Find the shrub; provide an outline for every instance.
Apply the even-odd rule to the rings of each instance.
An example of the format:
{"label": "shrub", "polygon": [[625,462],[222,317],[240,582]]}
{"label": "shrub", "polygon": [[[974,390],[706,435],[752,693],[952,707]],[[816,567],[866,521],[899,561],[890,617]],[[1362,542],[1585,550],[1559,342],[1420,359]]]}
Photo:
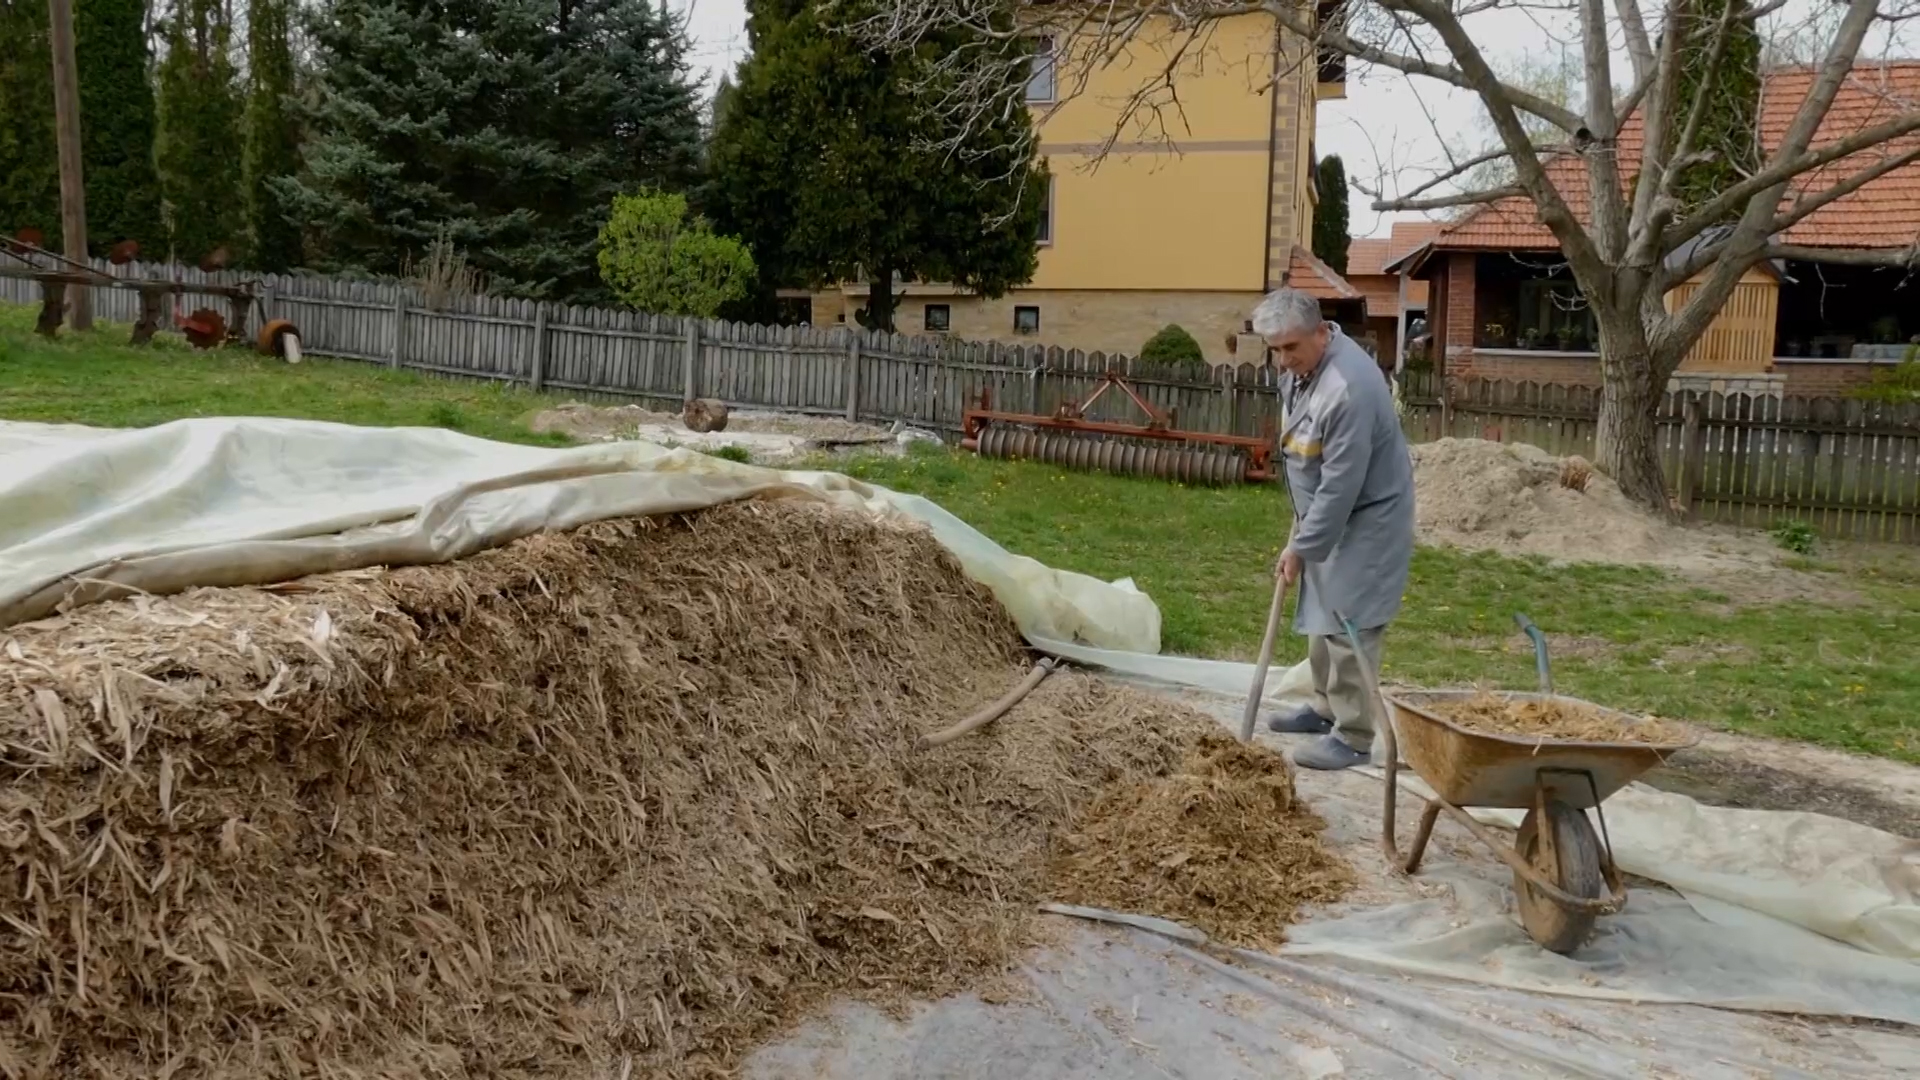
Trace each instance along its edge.
{"label": "shrub", "polygon": [[714,234],[705,219],[689,215],[684,195],[646,191],[639,194],[615,196],[609,220],[601,231],[598,260],[603,280],[622,302],[641,310],[664,314],[712,318],[723,305],[746,296],[756,277],[755,263],[747,247],[738,239]]}
{"label": "shrub", "polygon": [[1204,354],[1197,340],[1178,324],[1170,324],[1158,332],[1143,345],[1139,358],[1144,361],[1163,363],[1181,363],[1204,364]]}
{"label": "shrub", "polygon": [[1892,367],[1875,371],[1869,385],[1854,389],[1853,396],[1867,400],[1888,404],[1920,403],[1920,345],[1910,345],[1901,361]]}
{"label": "shrub", "polygon": [[1804,556],[1810,556],[1814,553],[1816,545],[1816,535],[1812,526],[1807,522],[1796,519],[1782,519],[1774,524],[1770,530],[1777,544],[1787,551]]}

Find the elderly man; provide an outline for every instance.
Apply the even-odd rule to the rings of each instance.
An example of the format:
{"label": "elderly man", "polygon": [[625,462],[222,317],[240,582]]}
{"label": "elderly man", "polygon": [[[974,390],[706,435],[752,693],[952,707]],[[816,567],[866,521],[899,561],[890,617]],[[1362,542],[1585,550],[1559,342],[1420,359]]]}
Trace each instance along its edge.
{"label": "elderly man", "polygon": [[1359,645],[1377,676],[1384,628],[1400,609],[1414,542],[1414,494],[1411,458],[1393,404],[1390,388],[1372,357],[1322,317],[1317,300],[1303,292],[1284,287],[1268,295],[1255,310],[1252,323],[1284,370],[1280,440],[1294,512],[1293,531],[1276,569],[1289,584],[1299,584],[1294,630],[1307,635],[1314,699],[1306,708],[1269,720],[1272,731],[1320,735],[1294,753],[1296,764],[1312,769],[1343,769],[1368,761],[1374,736],[1373,709],[1360,661],[1339,620],[1343,615],[1358,631]]}

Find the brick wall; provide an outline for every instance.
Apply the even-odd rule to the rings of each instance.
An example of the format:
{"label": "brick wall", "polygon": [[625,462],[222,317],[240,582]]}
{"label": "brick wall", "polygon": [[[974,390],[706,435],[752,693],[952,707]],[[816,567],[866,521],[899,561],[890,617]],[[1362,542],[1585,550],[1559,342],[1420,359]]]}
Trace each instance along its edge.
{"label": "brick wall", "polygon": [[[1471,253],[1456,253],[1445,256],[1447,261],[1445,287],[1447,302],[1445,334],[1449,360],[1453,359],[1457,352],[1471,352],[1474,342],[1476,327],[1476,309],[1475,256]],[[1449,368],[1463,375],[1467,372],[1454,369],[1450,362]]]}
{"label": "brick wall", "polygon": [[[945,304],[949,308],[950,334],[964,340],[1038,344],[1136,356],[1147,339],[1170,323],[1182,326],[1198,341],[1209,363],[1258,362],[1264,357],[1243,351],[1238,355],[1228,350],[1225,339],[1240,332],[1263,294],[1252,292],[1109,290],[1018,290],[991,302],[975,296],[917,295],[909,285],[896,313],[896,327],[904,334],[924,333],[926,305]],[[1025,335],[1012,332],[1015,306],[1038,307],[1041,327],[1037,334]],[[815,301],[814,319],[822,324],[832,302]]]}
{"label": "brick wall", "polygon": [[1277,80],[1271,92],[1271,105],[1269,218],[1267,232],[1266,288],[1277,288],[1290,268],[1293,245],[1309,243],[1310,224],[1301,220],[1305,194],[1300,188],[1307,148],[1301,132],[1304,80],[1311,77],[1312,66],[1297,63],[1304,45],[1291,35],[1281,32],[1276,48],[1276,73],[1292,71],[1294,76]]}
{"label": "brick wall", "polygon": [[1601,386],[1601,375],[1597,357],[1542,354],[1536,355],[1520,352],[1496,351],[1470,351],[1463,356],[1450,359],[1449,375],[1454,378],[1472,378],[1594,387]]}
{"label": "brick wall", "polygon": [[1841,396],[1855,388],[1870,383],[1873,371],[1886,369],[1886,364],[1815,362],[1775,359],[1774,371],[1785,375],[1788,394],[1798,396]]}

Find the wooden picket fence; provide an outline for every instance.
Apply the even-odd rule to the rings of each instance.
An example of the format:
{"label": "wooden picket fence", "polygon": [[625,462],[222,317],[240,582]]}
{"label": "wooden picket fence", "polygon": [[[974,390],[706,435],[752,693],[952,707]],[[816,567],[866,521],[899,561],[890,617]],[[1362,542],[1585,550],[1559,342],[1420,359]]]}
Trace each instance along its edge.
{"label": "wooden picket fence", "polygon": [[[964,410],[985,400],[998,409],[1042,413],[1093,394],[1109,370],[1127,375],[1140,395],[1186,430],[1259,436],[1278,427],[1278,378],[1273,368],[1248,364],[1205,372],[1097,352],[878,333],[850,327],[772,327],[487,297],[457,297],[433,304],[408,285],[310,276],[207,274],[185,267],[99,264],[101,270],[124,277],[158,276],[193,286],[254,283],[259,299],[250,319],[292,319],[308,353],[452,377],[479,378],[596,398],[674,405],[693,396],[718,397],[730,406],[838,416],[873,424],[903,423],[951,435],[960,431]],[[1831,535],[1920,543],[1920,405],[1889,406],[1842,398],[1668,394],[1657,412],[1660,452],[1677,499],[1701,519],[1758,526],[1793,517]],[[1469,380],[1444,386],[1427,373],[1408,373],[1403,389],[1408,437],[1420,442],[1448,435],[1532,443],[1557,454],[1593,455],[1599,394],[1585,387]],[[137,316],[137,294],[127,289],[94,288],[95,317],[130,324]],[[1113,387],[1087,413],[1098,420],[1140,420],[1138,408]],[[38,303],[34,282],[0,278],[0,302]],[[179,307],[228,309],[223,299],[188,293]]]}
{"label": "wooden picket fence", "polygon": [[[1805,521],[1824,534],[1870,540],[1920,542],[1920,404],[1891,405],[1847,398],[1669,392],[1656,413],[1658,448],[1673,497],[1688,513],[1702,520],[1760,527],[1785,519]],[[1451,436],[1531,443],[1556,454],[1594,455],[1599,395],[1594,389],[1549,384],[1467,380],[1444,387],[1427,375],[1410,376],[1405,389],[1407,431],[1416,442]]]}
{"label": "wooden picket fence", "polygon": [[[431,305],[418,290],[401,284],[311,276],[207,274],[192,268],[135,264],[117,268],[98,262],[98,268],[124,278],[155,276],[193,286],[253,283],[259,299],[248,319],[254,328],[269,319],[289,319],[297,326],[305,353],[439,375],[479,378],[592,397],[673,405],[695,396],[720,398],[730,406],[835,416],[875,424],[903,423],[952,435],[960,430],[964,411],[985,399],[998,409],[1050,412],[1062,402],[1085,400],[1110,369],[1127,374],[1143,398],[1172,414],[1178,427],[1259,435],[1278,419],[1277,381],[1271,369],[1245,365],[1210,376],[1191,369],[1035,344],[972,343],[941,337],[875,333],[855,327],[782,327],[722,322],[486,296],[453,297]],[[139,314],[133,290],[94,287],[95,318],[130,323]],[[1110,388],[1088,413],[1096,419],[1144,420],[1127,396]],[[36,283],[0,277],[0,302],[38,303]],[[227,300],[189,291],[177,305],[182,313],[203,305],[227,314]]]}

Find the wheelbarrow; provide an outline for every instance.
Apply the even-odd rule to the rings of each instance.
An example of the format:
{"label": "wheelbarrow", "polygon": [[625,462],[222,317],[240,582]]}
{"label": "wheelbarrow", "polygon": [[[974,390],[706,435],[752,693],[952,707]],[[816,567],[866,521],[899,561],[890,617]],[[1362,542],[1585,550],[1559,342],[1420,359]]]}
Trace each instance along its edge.
{"label": "wheelbarrow", "polygon": [[[1390,864],[1410,875],[1417,872],[1439,814],[1445,811],[1512,868],[1517,906],[1525,931],[1543,948],[1566,955],[1590,938],[1598,916],[1623,909],[1628,894],[1614,860],[1601,803],[1672,753],[1697,743],[1697,736],[1678,743],[1656,744],[1535,739],[1486,733],[1462,727],[1429,710],[1436,704],[1480,695],[1478,690],[1445,690],[1384,693],[1359,646],[1354,626],[1342,619],[1374,696],[1384,707],[1387,722],[1378,725],[1387,750],[1382,845]],[[1436,792],[1426,803],[1411,849],[1403,857],[1396,842],[1397,778],[1403,750],[1407,765]],[[1553,693],[1545,635],[1523,614],[1515,619],[1533,640],[1541,692],[1504,694],[1509,700],[1561,700],[1631,724],[1639,718]],[[1525,810],[1525,815],[1511,848],[1466,811],[1473,807]],[[1599,824],[1598,836],[1585,810],[1592,809]]]}

